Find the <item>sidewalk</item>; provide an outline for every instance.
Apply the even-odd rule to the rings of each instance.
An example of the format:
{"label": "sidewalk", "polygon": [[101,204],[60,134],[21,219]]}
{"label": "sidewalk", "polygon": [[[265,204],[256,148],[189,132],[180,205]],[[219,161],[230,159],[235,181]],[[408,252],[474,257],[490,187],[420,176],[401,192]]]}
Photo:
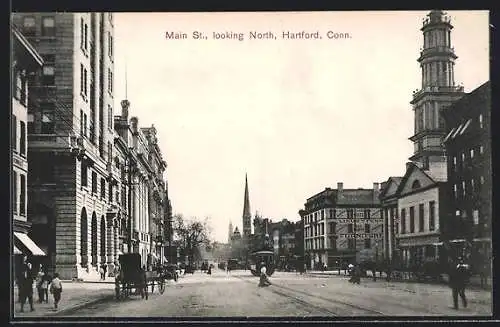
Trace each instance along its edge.
{"label": "sidewalk", "polygon": [[36,289],[33,290],[34,312],[30,312],[30,307],[27,300],[24,307],[24,312],[20,313],[20,305],[18,302],[18,290],[16,286],[14,289],[14,295],[13,299],[16,303],[15,304],[14,318],[38,317],[60,315],[83,307],[87,305],[106,300],[114,297],[114,284],[110,282],[106,281],[75,282],[69,281],[62,281],[63,291],[57,312],[54,308],[53,296],[49,293],[49,299],[48,303],[38,303],[38,293]]}
{"label": "sidewalk", "polygon": [[[447,275],[444,275],[444,281],[442,282],[419,281],[411,279],[403,278],[391,278],[391,282],[396,283],[400,282],[407,283],[428,284],[432,284],[447,285],[448,277]],[[341,270],[340,276],[338,270],[328,271],[316,271],[312,270],[305,273],[309,275],[322,276],[330,276],[345,277],[349,275],[345,270]],[[492,283],[492,279],[488,277],[487,286],[481,288],[480,284],[480,280],[479,276],[473,275],[470,279],[468,287],[472,289],[477,289],[490,290]],[[382,272],[381,276],[377,271],[376,279],[385,281],[386,276],[387,276],[385,272]],[[364,279],[368,279],[372,280],[373,276],[371,271],[368,271],[366,277],[361,277]]]}

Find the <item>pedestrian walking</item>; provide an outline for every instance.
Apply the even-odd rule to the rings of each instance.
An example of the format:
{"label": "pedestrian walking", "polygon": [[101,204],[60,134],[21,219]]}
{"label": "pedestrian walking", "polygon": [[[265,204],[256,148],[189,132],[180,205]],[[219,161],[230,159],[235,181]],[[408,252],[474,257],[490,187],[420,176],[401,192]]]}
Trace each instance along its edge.
{"label": "pedestrian walking", "polygon": [[107,275],[107,264],[104,263],[103,266],[103,280],[105,280]]}
{"label": "pedestrian walking", "polygon": [[100,279],[100,280],[104,280],[104,267],[101,265],[99,269]]}
{"label": "pedestrian walking", "polygon": [[452,290],[452,295],[453,299],[454,309],[458,310],[458,295],[462,300],[463,308],[467,308],[467,301],[465,293],[465,288],[469,278],[470,272],[469,265],[464,262],[463,258],[459,257],[455,266],[451,268],[449,275],[449,283]]}
{"label": "pedestrian walking", "polygon": [[60,279],[59,280],[59,275],[58,273],[54,273],[54,277],[51,282],[49,288],[50,292],[53,296],[54,300],[54,309],[58,310],[58,305],[61,299],[62,287],[62,283]]}
{"label": "pedestrian walking", "polygon": [[33,273],[32,264],[28,260],[27,256],[23,256],[23,263],[21,267],[20,272],[18,279],[18,285],[20,300],[20,312],[24,312],[24,306],[27,299],[30,306],[30,311],[35,311],[33,304]]}
{"label": "pedestrian walking", "polygon": [[267,270],[266,266],[264,262],[261,263],[260,274],[260,280],[258,286],[261,287],[267,286],[271,285],[271,284],[267,276]]}
{"label": "pedestrian walking", "polygon": [[38,303],[42,303],[47,301],[46,296],[46,289],[48,285],[46,278],[46,274],[42,265],[40,265],[39,270],[37,274],[36,281],[36,286],[38,293]]}

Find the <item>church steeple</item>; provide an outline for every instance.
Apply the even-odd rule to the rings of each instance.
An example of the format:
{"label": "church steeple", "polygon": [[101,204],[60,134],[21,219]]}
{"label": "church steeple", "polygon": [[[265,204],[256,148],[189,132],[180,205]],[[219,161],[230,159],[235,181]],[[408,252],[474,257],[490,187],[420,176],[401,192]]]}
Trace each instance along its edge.
{"label": "church steeple", "polygon": [[441,116],[442,109],[456,101],[464,94],[463,87],[455,85],[454,67],[457,57],[451,44],[451,33],[452,27],[450,17],[440,10],[432,10],[423,21],[423,25],[421,29],[423,33],[423,45],[418,59],[421,69],[421,89],[413,92],[412,104],[414,113],[414,135],[409,138],[414,142],[414,155],[409,159],[423,169],[435,172],[438,179],[446,180],[446,163],[445,148],[442,142],[445,132],[444,120]]}
{"label": "church steeple", "polygon": [[251,218],[250,207],[249,196],[248,185],[247,174],[245,174],[245,185],[244,198],[243,217],[242,215],[243,221],[243,236],[249,236],[251,233]]}
{"label": "church steeple", "polygon": [[233,226],[231,220],[229,223],[228,238],[228,243],[232,242],[231,241],[231,240],[233,233]]}

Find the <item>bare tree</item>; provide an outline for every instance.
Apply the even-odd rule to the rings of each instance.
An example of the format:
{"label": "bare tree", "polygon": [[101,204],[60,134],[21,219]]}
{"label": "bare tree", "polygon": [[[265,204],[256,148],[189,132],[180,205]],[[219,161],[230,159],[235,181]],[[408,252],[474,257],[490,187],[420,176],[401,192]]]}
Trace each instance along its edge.
{"label": "bare tree", "polygon": [[200,247],[210,244],[210,240],[211,228],[209,222],[210,218],[206,217],[202,222],[195,218],[185,219],[182,214],[176,214],[173,218],[173,229],[176,237],[179,242],[180,249],[188,258],[190,265],[193,261],[194,257],[198,252]]}

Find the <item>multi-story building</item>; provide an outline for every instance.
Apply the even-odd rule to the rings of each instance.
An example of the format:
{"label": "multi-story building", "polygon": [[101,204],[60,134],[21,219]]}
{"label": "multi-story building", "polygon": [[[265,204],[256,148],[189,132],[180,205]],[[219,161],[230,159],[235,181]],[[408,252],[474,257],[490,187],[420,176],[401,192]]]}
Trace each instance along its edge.
{"label": "multi-story building", "polygon": [[398,195],[397,191],[402,178],[403,177],[390,177],[387,181],[382,183],[380,196],[381,208],[382,212],[381,213],[383,221],[383,250],[384,256],[387,260],[392,261],[394,252],[398,249],[396,241],[396,236],[398,229]]}
{"label": "multi-story building", "polygon": [[[29,75],[38,72],[42,68],[43,60],[35,49],[14,25],[11,27],[12,47],[12,110],[11,143],[12,165],[12,196],[11,200],[13,217],[13,227],[15,243],[13,249],[14,254],[20,254],[40,256],[45,256],[45,252],[38,247],[29,237],[30,231],[30,220],[28,216],[31,212],[28,211],[28,156],[27,136],[28,134],[28,109],[35,100],[29,93]],[[20,265],[21,257],[15,256],[14,268]]]}
{"label": "multi-story building", "polygon": [[408,162],[406,172],[400,183],[396,192],[398,199],[397,206],[399,211],[398,224],[398,230],[396,237],[400,256],[398,260],[407,266],[421,263],[426,260],[435,260],[443,257],[440,251],[443,239],[442,234],[446,227],[447,198],[445,192],[446,181],[437,179],[429,174],[414,163]]}
{"label": "multi-story building", "polygon": [[12,19],[21,29],[44,59],[43,71],[35,78],[36,88],[32,90],[38,100],[28,111],[28,146],[31,180],[28,187],[30,199],[28,211],[32,212],[33,236],[40,245],[47,247],[51,269],[57,269],[62,278],[87,277],[92,274],[97,275],[97,267],[103,263],[112,264],[116,257],[115,249],[111,249],[112,255],[107,257],[108,252],[106,235],[117,233],[113,208],[108,193],[112,174],[111,155],[113,140],[113,63],[114,59],[113,38],[113,17],[111,13],[13,13]]}
{"label": "multi-story building", "polygon": [[[373,189],[343,189],[343,183],[338,183],[337,189],[328,188],[308,199],[303,210],[298,211],[304,223],[304,241],[306,264],[311,268],[320,267],[325,264],[329,267],[333,267],[357,260],[362,261],[372,259],[377,259],[379,246],[382,255],[382,228],[381,209],[379,197],[379,183],[373,183]],[[359,254],[364,254],[360,259]]]}
{"label": "multi-story building", "polygon": [[459,245],[459,249],[469,248],[466,254],[471,254],[471,260],[474,266],[480,266],[491,261],[492,179],[490,116],[491,116],[491,88],[488,81],[443,111],[448,133],[444,139],[448,158],[448,177],[447,192],[450,196],[449,224],[448,233],[446,239]]}
{"label": "multi-story building", "polygon": [[154,125],[147,128],[141,128],[141,132],[144,134],[148,147],[147,159],[149,172],[149,219],[151,239],[150,240],[150,254],[156,261],[162,263],[165,256],[164,250],[165,240],[164,236],[165,222],[165,202],[169,200],[166,196],[166,188],[163,175],[167,167],[167,163],[163,158],[161,151],[158,144],[157,131]]}
{"label": "multi-story building", "polygon": [[417,60],[420,64],[422,79],[421,89],[413,92],[412,104],[414,113],[414,135],[409,138],[414,144],[414,154],[409,159],[413,162],[406,165],[407,169],[398,189],[399,230],[396,238],[401,251],[401,259],[407,264],[415,264],[427,258],[440,258],[442,234],[447,232],[446,216],[447,200],[444,190],[444,184],[447,180],[447,165],[445,149],[442,141],[446,134],[444,119],[441,114],[444,109],[459,99],[464,95],[463,87],[455,85],[454,67],[457,57],[451,42],[451,31],[453,27],[450,22],[450,18],[441,11],[433,10],[423,22],[423,47]]}
{"label": "multi-story building", "polygon": [[134,243],[133,252],[141,254],[141,264],[147,266],[150,261],[150,255],[151,235],[149,214],[150,212],[149,205],[150,207],[149,196],[150,191],[149,184],[150,180],[151,168],[147,159],[149,150],[146,138],[144,134],[139,127],[137,116],[130,118],[130,125],[132,137],[132,154],[135,160],[132,161],[136,164],[132,168],[132,177],[131,186],[133,230],[132,239]]}

